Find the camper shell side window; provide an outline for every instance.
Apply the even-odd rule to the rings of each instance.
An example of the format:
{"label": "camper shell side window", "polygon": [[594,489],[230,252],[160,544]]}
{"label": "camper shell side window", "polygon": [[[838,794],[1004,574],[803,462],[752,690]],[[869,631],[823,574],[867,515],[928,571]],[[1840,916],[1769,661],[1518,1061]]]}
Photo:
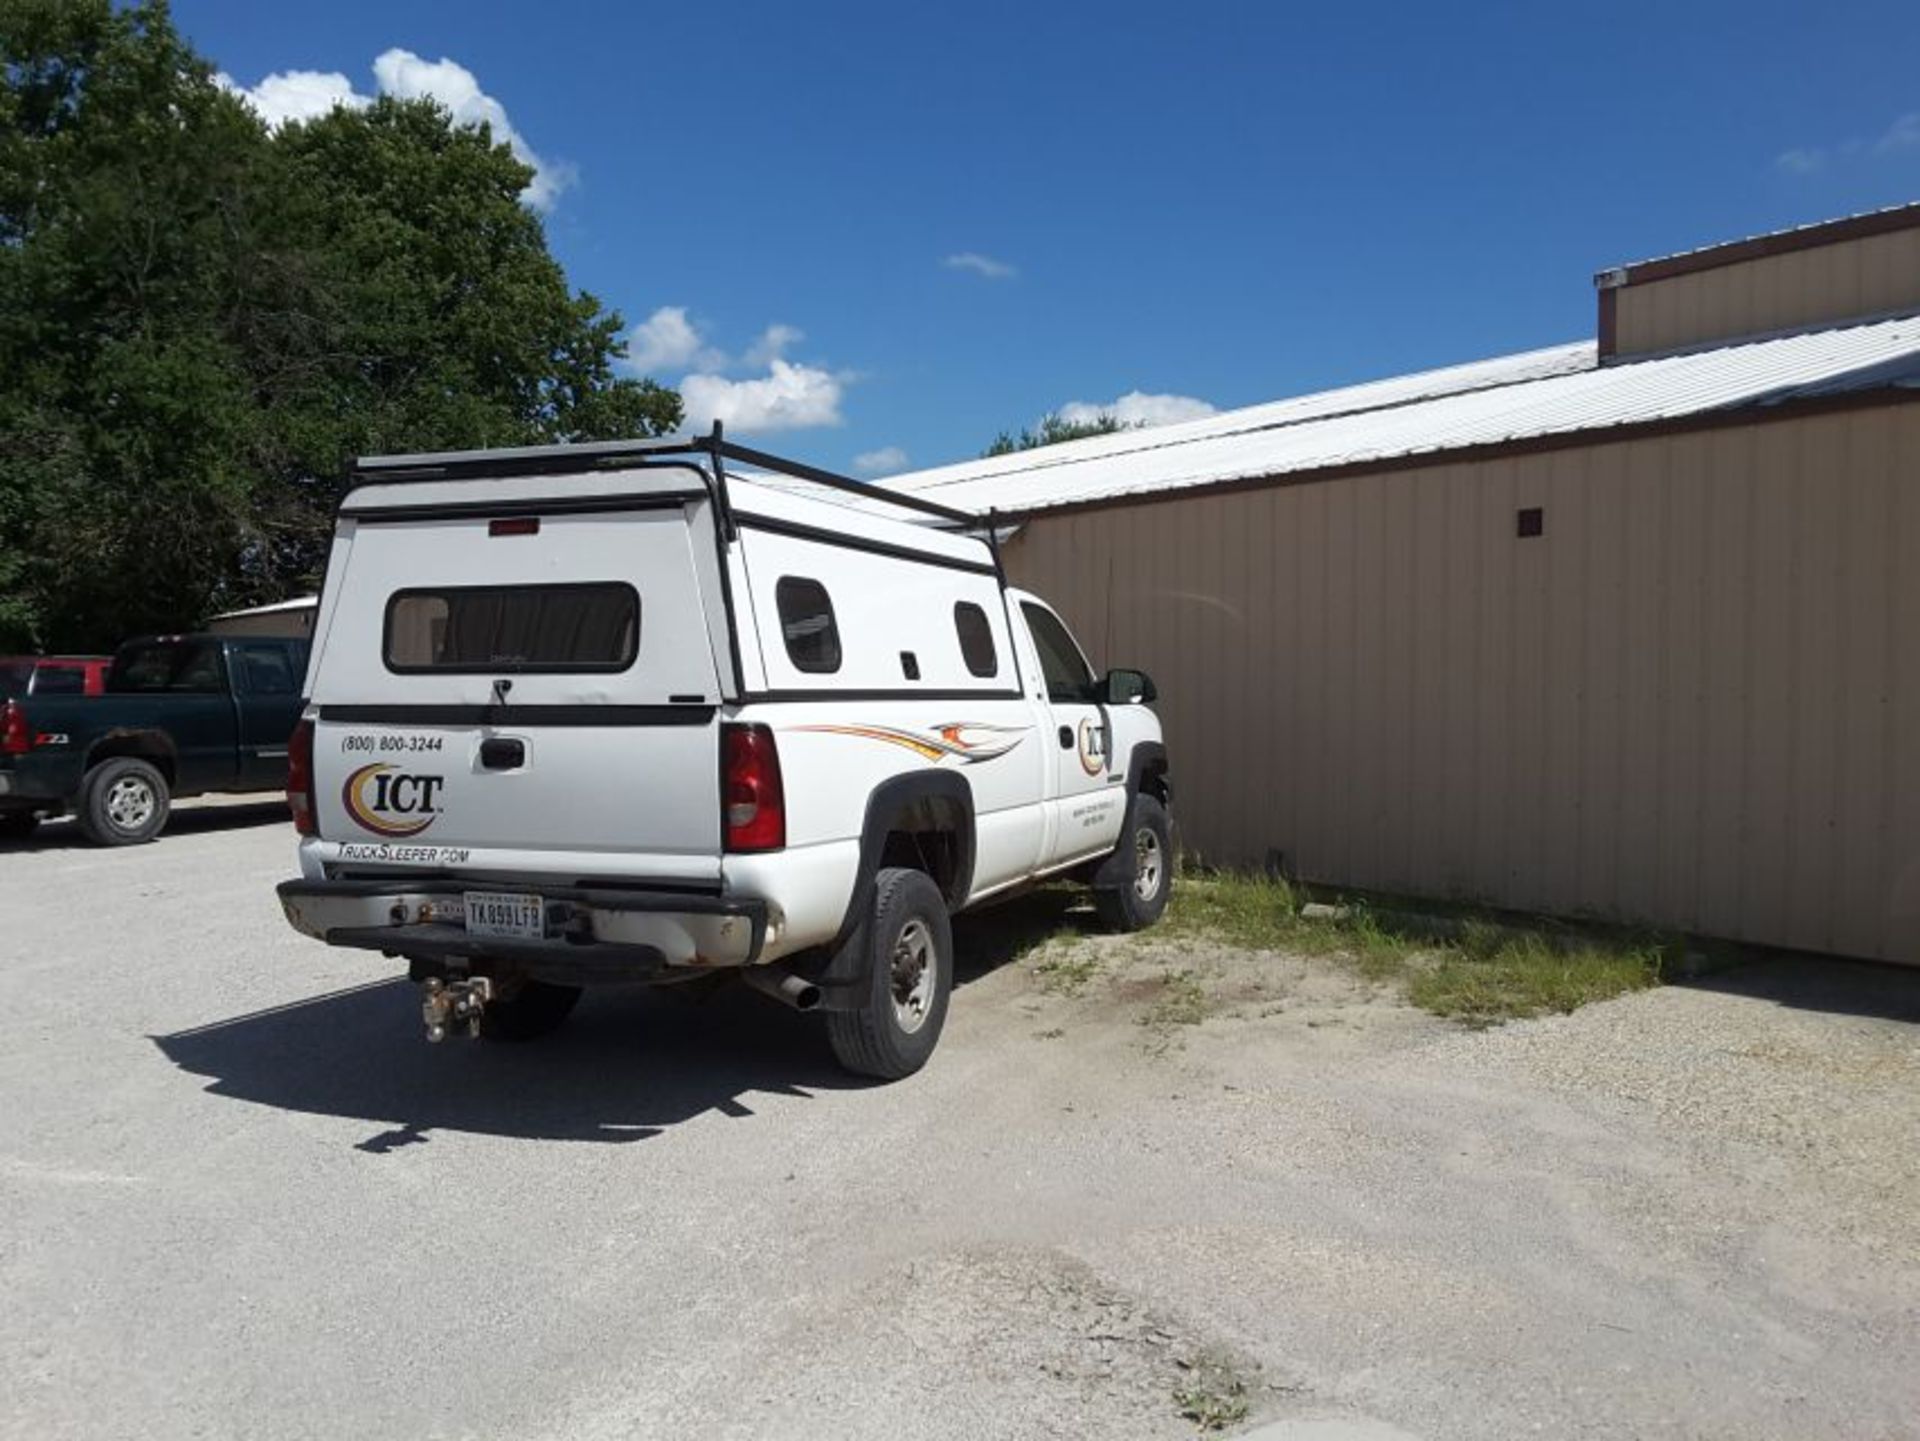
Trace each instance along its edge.
{"label": "camper shell side window", "polygon": [[824,586],[813,579],[784,575],[776,584],[775,596],[783,640],[788,657],[798,671],[813,674],[831,674],[840,670],[842,658],[840,639],[831,600]]}
{"label": "camper shell side window", "polygon": [[954,621],[961,654],[969,674],[978,678],[991,678],[998,674],[998,659],[991,624],[983,607],[969,601],[959,601],[953,606]]}

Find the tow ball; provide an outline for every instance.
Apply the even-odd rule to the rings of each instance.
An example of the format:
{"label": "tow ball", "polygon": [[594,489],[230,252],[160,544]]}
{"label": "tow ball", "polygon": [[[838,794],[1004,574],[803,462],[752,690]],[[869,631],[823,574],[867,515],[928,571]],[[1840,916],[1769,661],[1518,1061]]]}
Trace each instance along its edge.
{"label": "tow ball", "polygon": [[483,1009],[492,996],[492,980],[486,977],[451,980],[432,976],[423,982],[422,1013],[427,1042],[436,1043],[446,1040],[452,1026],[464,1025],[469,1038],[479,1038]]}

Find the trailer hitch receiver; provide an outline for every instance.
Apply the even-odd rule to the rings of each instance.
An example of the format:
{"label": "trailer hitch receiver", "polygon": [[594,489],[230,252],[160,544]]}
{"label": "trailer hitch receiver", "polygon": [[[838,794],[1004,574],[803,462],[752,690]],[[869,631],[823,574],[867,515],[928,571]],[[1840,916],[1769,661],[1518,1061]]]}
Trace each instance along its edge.
{"label": "trailer hitch receiver", "polygon": [[423,982],[422,1014],[427,1040],[433,1044],[446,1039],[452,1027],[464,1025],[469,1038],[479,1037],[483,1009],[492,996],[492,981],[485,976],[450,980],[440,977],[430,977]]}

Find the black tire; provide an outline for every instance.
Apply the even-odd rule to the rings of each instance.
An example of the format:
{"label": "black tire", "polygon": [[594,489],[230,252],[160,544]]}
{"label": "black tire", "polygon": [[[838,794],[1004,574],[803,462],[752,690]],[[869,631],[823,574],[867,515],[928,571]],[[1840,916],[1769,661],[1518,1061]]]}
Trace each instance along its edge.
{"label": "black tire", "polygon": [[95,844],[105,846],[142,844],[154,840],[166,825],[172,798],[166,780],[155,766],[134,756],[106,759],[88,772],[82,784],[77,820],[84,835]]}
{"label": "black tire", "polygon": [[24,840],[30,837],[38,827],[40,819],[38,815],[31,811],[0,812],[0,840]]}
{"label": "black tire", "polygon": [[[1157,797],[1143,792],[1133,798],[1116,855],[1129,854],[1132,862],[1127,868],[1128,882],[1122,886],[1094,890],[1096,910],[1105,928],[1122,933],[1142,930],[1158,921],[1166,908],[1172,888],[1171,824],[1166,810]],[[1152,879],[1143,885],[1144,876]]]}
{"label": "black tire", "polygon": [[927,875],[914,869],[883,868],[875,878],[873,908],[833,968],[864,981],[854,1009],[827,1012],[827,1033],[835,1057],[844,1068],[856,1074],[887,1080],[901,1079],[921,1069],[933,1053],[945,1021],[952,982],[953,956],[950,921],[941,891]]}
{"label": "black tire", "polygon": [[486,1040],[513,1043],[529,1041],[548,1034],[564,1023],[582,996],[582,987],[528,980],[506,995],[488,1002],[481,1013],[480,1035]]}

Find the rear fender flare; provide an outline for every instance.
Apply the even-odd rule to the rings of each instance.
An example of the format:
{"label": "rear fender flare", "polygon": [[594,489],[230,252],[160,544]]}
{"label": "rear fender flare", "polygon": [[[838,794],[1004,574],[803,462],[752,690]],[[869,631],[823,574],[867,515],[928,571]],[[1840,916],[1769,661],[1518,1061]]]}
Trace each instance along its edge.
{"label": "rear fender flare", "polygon": [[[950,771],[928,771],[891,778],[874,789],[867,802],[853,887],[839,932],[826,948],[829,956],[836,959],[854,956],[865,948],[853,944],[872,908],[875,882],[884,854],[886,840],[898,820],[917,804],[931,800],[953,804],[960,814],[955,836],[955,873],[944,888],[948,907],[956,911],[970,893],[976,853],[975,814],[971,786],[962,776]],[[852,981],[856,977],[838,974],[843,967],[830,966],[833,980]]]}

